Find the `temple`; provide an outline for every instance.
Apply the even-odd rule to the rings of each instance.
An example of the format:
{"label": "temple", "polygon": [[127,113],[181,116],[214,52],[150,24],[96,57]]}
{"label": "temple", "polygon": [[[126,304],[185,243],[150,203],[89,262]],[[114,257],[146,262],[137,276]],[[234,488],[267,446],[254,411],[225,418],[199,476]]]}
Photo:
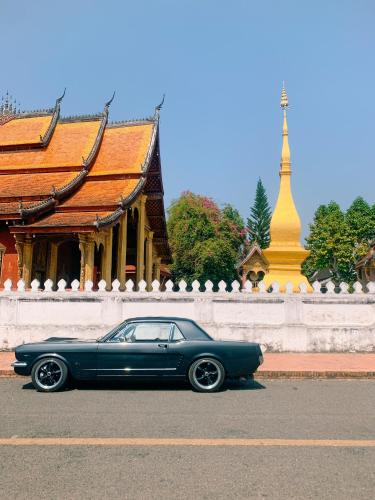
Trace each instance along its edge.
{"label": "temple", "polygon": [[268,272],[263,279],[268,288],[275,282],[279,283],[281,292],[285,291],[285,286],[288,282],[293,284],[293,291],[299,291],[299,284],[304,283],[308,291],[313,290],[306,277],[301,274],[301,264],[308,257],[309,253],[300,243],[301,231],[301,222],[293,198],[291,187],[291,170],[290,151],[288,139],[288,130],[286,110],[288,106],[288,100],[285,88],[283,85],[281,99],[281,107],[283,111],[283,137],[281,158],[279,176],[280,174],[280,187],[277,202],[272,216],[270,228],[270,236],[271,242],[269,247],[262,252],[268,263]]}
{"label": "temple", "polygon": [[154,115],[146,119],[115,123],[108,123],[109,108],[113,98],[105,104],[103,112],[93,115],[64,118],[60,116],[60,107],[64,95],[57,99],[54,107],[44,111],[19,112],[7,94],[0,109],[0,287],[8,277],[15,283],[21,277],[28,288],[35,277],[43,284],[49,278],[56,284],[62,277],[69,287],[74,279],[80,280],[81,289],[89,279],[95,284],[103,278],[109,288],[113,279],[119,279],[122,290],[130,277],[137,283],[144,279],[149,290],[154,279],[162,280],[168,273],[167,265],[171,259],[166,228],[159,146],[159,116],[162,103],[156,107]]}

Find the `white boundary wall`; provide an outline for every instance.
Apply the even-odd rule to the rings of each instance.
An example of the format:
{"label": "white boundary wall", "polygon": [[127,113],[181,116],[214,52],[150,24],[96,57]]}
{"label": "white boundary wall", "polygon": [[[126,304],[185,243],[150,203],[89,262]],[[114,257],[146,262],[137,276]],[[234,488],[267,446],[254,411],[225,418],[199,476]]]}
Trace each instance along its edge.
{"label": "white boundary wall", "polygon": [[72,285],[73,290],[65,290],[65,282],[59,281],[57,291],[52,291],[52,283],[48,279],[42,292],[39,288],[39,282],[33,281],[31,291],[24,291],[24,283],[20,280],[17,291],[11,291],[11,283],[6,282],[4,291],[0,291],[0,349],[11,349],[22,343],[32,342],[55,336],[95,338],[107,332],[112,327],[127,318],[138,316],[177,316],[191,318],[197,321],[216,339],[246,340],[259,342],[267,351],[324,352],[334,351],[339,352],[375,352],[375,283],[369,284],[367,293],[363,292],[360,283],[356,284],[354,294],[347,293],[348,287],[341,283],[341,293],[335,293],[333,284],[328,284],[328,293],[320,293],[320,285],[314,284],[314,293],[288,293],[279,293],[277,284],[273,284],[273,293],[267,293],[261,283],[259,293],[251,293],[250,285],[240,292],[238,282],[232,284],[234,290],[228,293],[223,281],[218,292],[212,292],[212,284],[207,281],[205,291],[200,293],[198,281],[193,284],[193,291],[186,292],[186,283],[181,282],[179,292],[172,291],[173,283],[167,282],[166,291],[160,292],[158,282],[153,282],[153,292],[145,291],[146,283],[140,282],[140,292],[135,292],[131,281],[127,282],[127,290],[120,293],[117,279],[112,284],[112,291],[105,292],[105,282],[100,282],[100,291],[92,292],[92,282],[86,282],[85,291],[78,291],[78,281]]}

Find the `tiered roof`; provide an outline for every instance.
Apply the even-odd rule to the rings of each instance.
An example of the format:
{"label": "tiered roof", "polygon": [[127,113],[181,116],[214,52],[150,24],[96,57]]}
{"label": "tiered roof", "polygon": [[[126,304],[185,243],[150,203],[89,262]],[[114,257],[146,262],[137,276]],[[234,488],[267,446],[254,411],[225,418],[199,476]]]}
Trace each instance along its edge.
{"label": "tiered roof", "polygon": [[60,118],[60,106],[63,96],[56,100],[55,107],[45,111],[21,113],[7,107],[0,108],[0,218],[9,222],[12,233],[42,233],[91,232],[116,223],[127,208],[141,192],[148,195],[146,209],[160,254],[169,259],[170,253],[167,241],[160,160],[158,131],[160,105],[156,108],[154,116],[148,119],[108,124],[109,100],[102,113],[92,116]]}

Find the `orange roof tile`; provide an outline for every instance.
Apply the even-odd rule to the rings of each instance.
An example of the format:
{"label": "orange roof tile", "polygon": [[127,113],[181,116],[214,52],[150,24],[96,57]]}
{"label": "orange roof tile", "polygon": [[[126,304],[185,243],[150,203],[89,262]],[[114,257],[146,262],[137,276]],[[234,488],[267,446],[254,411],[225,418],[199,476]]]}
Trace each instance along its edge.
{"label": "orange roof tile", "polygon": [[0,175],[0,198],[10,198],[14,197],[20,199],[31,196],[46,195],[50,194],[54,185],[57,190],[70,182],[77,176],[77,173],[63,172],[56,173],[19,174]]}
{"label": "orange roof tile", "polygon": [[138,179],[122,179],[120,180],[108,180],[86,181],[80,189],[63,203],[59,206],[58,210],[73,207],[106,207],[111,206],[116,207],[121,200],[121,195],[124,199],[133,192],[139,181]]}
{"label": "orange roof tile", "polygon": [[96,160],[90,172],[89,176],[131,173],[140,173],[149,149],[154,125],[153,123],[138,125],[131,125],[118,127],[106,128],[101,146]]}
{"label": "orange roof tile", "polygon": [[10,152],[0,154],[0,170],[32,169],[38,167],[47,167],[52,169],[58,167],[69,167],[82,165],[82,157],[87,158],[92,149],[100,127],[101,120],[94,121],[74,122],[57,124],[53,135],[47,148],[40,150],[33,150]]}
{"label": "orange roof tile", "polygon": [[40,137],[46,133],[53,117],[53,113],[45,116],[41,116],[24,118],[15,118],[0,126],[0,146],[9,146],[13,145],[16,146],[22,144],[37,144],[41,142]]}
{"label": "orange roof tile", "polygon": [[28,226],[34,228],[40,228],[61,227],[63,226],[70,227],[93,225],[96,220],[97,216],[101,217],[105,217],[111,214],[111,212],[74,212],[58,213],[54,213]]}

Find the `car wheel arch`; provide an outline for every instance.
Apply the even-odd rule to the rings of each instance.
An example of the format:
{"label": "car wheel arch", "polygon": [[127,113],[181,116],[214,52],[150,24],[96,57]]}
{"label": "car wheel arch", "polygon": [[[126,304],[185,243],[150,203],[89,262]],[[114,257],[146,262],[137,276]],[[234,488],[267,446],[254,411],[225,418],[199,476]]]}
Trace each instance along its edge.
{"label": "car wheel arch", "polygon": [[36,358],[33,361],[31,368],[33,368],[37,362],[38,363],[41,360],[45,358],[55,358],[60,360],[64,362],[68,369],[68,372],[70,376],[72,373],[72,369],[71,365],[65,357],[59,354],[55,353],[50,353],[46,352],[41,354]]}
{"label": "car wheel arch", "polygon": [[215,359],[221,363],[225,371],[225,375],[227,375],[227,371],[224,360],[219,356],[217,354],[213,354],[208,352],[209,353],[200,353],[193,357],[187,368],[187,373],[193,363],[200,359],[209,358]]}

